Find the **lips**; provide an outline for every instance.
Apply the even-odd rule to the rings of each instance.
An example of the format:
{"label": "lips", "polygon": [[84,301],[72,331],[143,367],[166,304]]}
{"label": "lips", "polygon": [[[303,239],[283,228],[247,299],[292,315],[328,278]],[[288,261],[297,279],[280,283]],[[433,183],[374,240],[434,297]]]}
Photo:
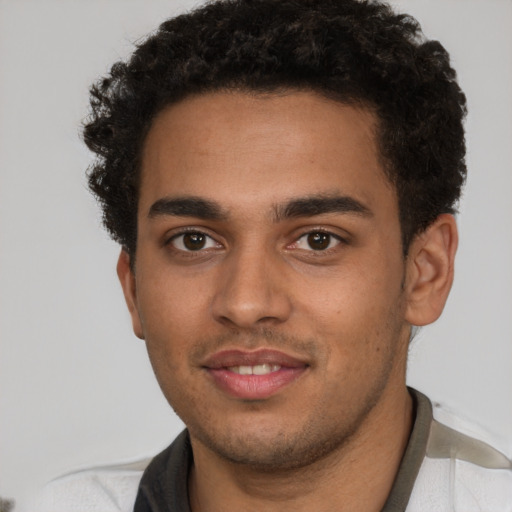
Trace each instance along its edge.
{"label": "lips", "polygon": [[245,400],[260,400],[268,398],[277,393],[283,388],[290,384],[306,372],[308,365],[304,362],[287,354],[274,350],[263,349],[252,352],[236,350],[231,350],[219,352],[208,358],[203,366],[212,379],[214,384],[222,391],[232,397]]}

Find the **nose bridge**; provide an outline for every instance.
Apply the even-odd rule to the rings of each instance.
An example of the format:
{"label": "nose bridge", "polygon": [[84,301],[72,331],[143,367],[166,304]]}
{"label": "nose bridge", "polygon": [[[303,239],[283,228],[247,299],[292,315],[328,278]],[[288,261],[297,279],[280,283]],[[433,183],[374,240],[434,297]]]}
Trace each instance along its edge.
{"label": "nose bridge", "polygon": [[218,284],[212,307],[215,318],[223,323],[229,323],[241,328],[247,328],[264,323],[280,323],[286,320],[290,312],[291,304],[279,277],[279,257],[266,248],[260,243],[248,243],[233,250],[225,257],[219,277]]}

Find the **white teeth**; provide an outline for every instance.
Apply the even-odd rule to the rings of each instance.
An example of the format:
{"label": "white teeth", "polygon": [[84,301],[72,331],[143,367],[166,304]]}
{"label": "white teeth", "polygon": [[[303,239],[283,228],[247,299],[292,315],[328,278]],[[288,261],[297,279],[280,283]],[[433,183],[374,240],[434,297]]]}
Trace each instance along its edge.
{"label": "white teeth", "polygon": [[253,373],[252,368],[251,366],[238,366],[239,370],[238,373],[242,375],[250,375]]}
{"label": "white teeth", "polygon": [[280,370],[281,366],[277,364],[258,364],[260,365],[248,366],[233,366],[228,368],[231,372],[236,373],[242,375],[264,375]]}
{"label": "white teeth", "polygon": [[254,365],[252,369],[252,373],[255,375],[263,375],[267,374],[271,372],[271,368],[270,365],[266,364],[261,364],[259,365]]}

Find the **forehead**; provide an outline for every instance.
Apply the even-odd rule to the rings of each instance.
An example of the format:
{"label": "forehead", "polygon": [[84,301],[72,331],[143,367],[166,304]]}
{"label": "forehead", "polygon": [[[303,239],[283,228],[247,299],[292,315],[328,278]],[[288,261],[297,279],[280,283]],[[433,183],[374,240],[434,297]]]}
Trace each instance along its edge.
{"label": "forehead", "polygon": [[222,203],[227,209],[239,207],[241,200],[246,207],[282,202],[284,199],[316,194],[349,195],[370,206],[385,195],[395,201],[394,191],[382,169],[376,139],[377,122],[371,111],[330,100],[310,92],[292,92],[266,95],[237,92],[217,92],[190,97],[163,110],[155,119],[147,137],[143,151],[139,213],[147,212],[153,202],[164,196],[200,196]]}

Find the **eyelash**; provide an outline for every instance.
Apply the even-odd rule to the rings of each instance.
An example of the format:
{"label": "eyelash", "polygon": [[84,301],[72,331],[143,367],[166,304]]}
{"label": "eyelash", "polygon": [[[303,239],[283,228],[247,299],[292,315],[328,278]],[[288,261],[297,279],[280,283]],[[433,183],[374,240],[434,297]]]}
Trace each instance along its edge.
{"label": "eyelash", "polygon": [[[311,253],[319,256],[323,254],[330,254],[339,244],[349,244],[346,239],[325,229],[317,228],[303,233],[291,244],[287,245],[287,249],[298,250]],[[209,250],[222,248],[222,245],[206,232],[200,229],[195,229],[191,228],[172,235],[171,237],[166,240],[164,245],[171,246],[174,251],[184,254],[192,255],[202,253]],[[194,250],[190,247],[186,247],[184,238],[186,235],[197,236],[205,241],[206,247],[201,246]],[[320,244],[327,242],[327,246],[322,248],[315,249],[310,246],[311,242],[317,242]],[[299,247],[300,242],[305,239],[310,248]],[[312,236],[316,236],[316,240],[307,240]],[[181,247],[176,246],[178,242]],[[192,242],[194,243],[193,237]]]}
{"label": "eyelash", "polygon": [[[183,253],[198,253],[202,252],[207,249],[218,248],[222,245],[214,240],[215,239],[207,233],[201,230],[197,229],[188,229],[173,235],[166,241],[164,245],[168,246],[172,246],[174,250]],[[208,240],[210,241],[210,247],[200,247],[196,250],[185,247],[185,243],[184,238],[187,235],[194,236],[203,237],[207,239],[206,243],[208,244]],[[181,241],[180,245],[183,247],[177,247],[176,243],[181,237]]]}
{"label": "eyelash", "polygon": [[[317,229],[315,230],[311,230],[303,234],[293,242],[292,246],[296,246],[295,248],[297,249],[319,254],[324,253],[330,253],[337,245],[344,243],[348,243],[342,237],[331,232],[321,229]],[[313,243],[325,244],[326,241],[328,246],[315,249],[310,245]],[[305,239],[309,247],[310,248],[302,248],[298,246],[302,239]],[[315,237],[312,239],[309,237]],[[334,241],[336,243],[332,245]]]}

